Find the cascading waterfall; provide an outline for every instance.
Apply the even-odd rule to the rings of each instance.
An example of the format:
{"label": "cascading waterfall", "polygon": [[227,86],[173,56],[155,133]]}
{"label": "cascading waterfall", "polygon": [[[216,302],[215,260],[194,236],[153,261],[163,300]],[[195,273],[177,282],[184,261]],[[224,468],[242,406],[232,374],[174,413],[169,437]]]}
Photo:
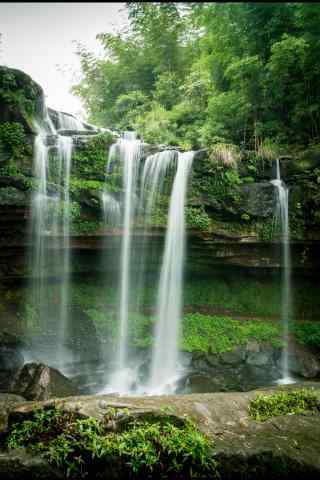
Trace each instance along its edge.
{"label": "cascading waterfall", "polygon": [[163,190],[164,180],[173,164],[176,163],[178,152],[174,150],[166,150],[152,155],[148,156],[145,162],[141,178],[140,191],[139,211],[143,221],[143,234],[142,245],[138,275],[136,299],[136,310],[140,312],[141,308],[142,298],[146,282],[146,264],[146,257],[150,258],[152,252],[149,243],[148,228],[157,197]]}
{"label": "cascading waterfall", "polygon": [[276,179],[270,182],[276,187],[278,196],[278,217],[280,217],[282,237],[282,259],[283,263],[282,278],[281,301],[281,317],[283,332],[284,349],[282,355],[282,376],[278,383],[286,384],[294,382],[293,381],[289,373],[289,328],[291,317],[291,266],[290,243],[289,216],[289,190],[288,188],[281,179],[280,170],[280,163],[278,159],[276,162]]}
{"label": "cascading waterfall", "polygon": [[60,285],[60,310],[59,319],[60,321],[58,338],[60,338],[59,345],[63,345],[64,340],[66,336],[66,331],[68,323],[68,305],[69,295],[70,273],[70,194],[69,196],[71,162],[72,156],[72,138],[59,136],[58,141],[58,146],[59,156],[62,168],[60,170],[60,185],[62,185],[62,194],[60,198],[60,203],[62,200],[62,220],[60,229],[61,231],[62,237],[60,241],[60,249],[62,249],[62,253],[60,255],[60,261],[61,265],[60,276],[61,280]]}
{"label": "cascading waterfall", "polygon": [[142,151],[142,145],[141,141],[137,139],[134,132],[128,132],[111,147],[108,162],[118,155],[123,167],[123,187],[124,191],[123,208],[123,232],[121,248],[120,303],[119,301],[119,329],[118,342],[117,367],[114,375],[110,383],[118,392],[126,392],[130,389],[130,385],[132,381],[130,369],[128,365],[128,329],[129,307],[130,281],[130,268],[131,254],[132,232],[132,225],[136,210],[137,204],[137,198],[136,191]]}
{"label": "cascading waterfall", "polygon": [[105,225],[114,226],[118,226],[120,222],[121,218],[121,214],[120,205],[118,201],[107,191],[104,191],[102,195],[102,201]]}
{"label": "cascading waterfall", "polygon": [[[190,152],[181,154],[174,150],[167,150],[147,157],[142,172],[140,168],[142,157],[142,145],[133,133],[128,133],[110,148],[107,164],[107,173],[112,172],[115,162],[119,162],[123,166],[122,235],[120,268],[119,323],[118,348],[114,370],[103,393],[118,391],[121,395],[135,391],[148,392],[156,390],[164,394],[169,387],[174,388],[172,379],[177,376],[178,348],[178,340],[182,306],[182,289],[185,246],[185,226],[184,211],[188,177],[192,164],[194,153]],[[141,294],[146,284],[146,253],[149,247],[148,228],[158,196],[163,190],[165,178],[173,165],[177,167],[173,183],[170,202],[164,252],[158,289],[158,294],[155,336],[155,343],[149,381],[138,380],[136,368],[132,365],[128,349],[128,339],[129,317],[133,310],[138,311],[141,307]],[[138,212],[142,223],[142,252],[138,261],[136,276],[133,285],[131,272],[133,248],[132,228]],[[102,197],[105,223],[111,226],[119,220],[120,204],[108,190],[107,183]],[[133,290],[138,291],[133,302],[131,297]],[[137,263],[137,252],[135,252],[135,263]],[[140,196],[136,194],[140,187]]]}
{"label": "cascading waterfall", "polygon": [[182,295],[183,273],[185,250],[185,202],[188,178],[194,155],[192,151],[178,155],[178,164],[171,195],[164,253],[161,270],[158,295],[155,337],[155,341],[152,356],[151,374],[149,388],[152,393],[165,393],[173,389],[177,378],[178,348],[178,339],[180,331],[180,323],[182,312]]}
{"label": "cascading waterfall", "polygon": [[34,144],[34,171],[35,175],[38,180],[38,189],[33,193],[31,203],[31,242],[34,246],[31,251],[30,268],[33,280],[31,295],[31,304],[38,309],[39,320],[46,319],[45,297],[44,293],[45,289],[45,271],[46,253],[45,238],[43,234],[46,230],[47,215],[48,209],[47,184],[48,149],[45,143],[46,131],[36,124],[37,135]]}
{"label": "cascading waterfall", "polygon": [[[67,350],[64,345],[68,322],[68,308],[70,265],[70,234],[69,230],[70,222],[70,206],[69,189],[72,149],[72,139],[68,137],[57,136],[57,148],[56,162],[50,169],[49,154],[49,148],[46,143],[49,135],[56,135],[52,122],[45,108],[44,115],[44,123],[41,127],[36,124],[37,134],[34,147],[34,165],[35,175],[38,181],[37,189],[33,195],[31,205],[31,260],[32,290],[31,294],[32,304],[38,311],[39,327],[43,335],[53,334],[56,338],[57,344],[53,353],[47,352],[39,354],[42,359],[61,368]],[[55,301],[58,305],[53,305],[51,300],[53,289],[48,283],[48,271],[59,279]],[[52,188],[52,179],[57,186]]]}
{"label": "cascading waterfall", "polygon": [[63,112],[58,112],[59,128],[59,130],[70,130],[79,131],[84,130],[84,127],[82,122],[78,119],[70,115]]}

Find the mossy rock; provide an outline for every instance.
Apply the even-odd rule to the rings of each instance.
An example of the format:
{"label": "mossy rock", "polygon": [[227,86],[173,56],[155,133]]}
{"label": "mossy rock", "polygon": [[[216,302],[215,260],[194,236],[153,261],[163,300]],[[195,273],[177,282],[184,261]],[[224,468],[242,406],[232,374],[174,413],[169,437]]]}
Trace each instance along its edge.
{"label": "mossy rock", "polygon": [[0,122],[17,122],[22,124],[26,133],[35,133],[31,118],[35,116],[40,118],[43,116],[44,106],[44,94],[42,88],[28,75],[20,70],[9,68],[4,66],[0,66],[0,97],[1,101],[0,114]]}

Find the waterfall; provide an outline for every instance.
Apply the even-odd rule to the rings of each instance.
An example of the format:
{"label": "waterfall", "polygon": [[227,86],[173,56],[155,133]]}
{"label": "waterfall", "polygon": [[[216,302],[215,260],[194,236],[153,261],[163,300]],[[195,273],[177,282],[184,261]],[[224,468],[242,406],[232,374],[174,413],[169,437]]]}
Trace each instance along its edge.
{"label": "waterfall", "polygon": [[[49,156],[49,148],[46,142],[49,135],[56,135],[53,125],[45,108],[43,125],[35,124],[37,132],[34,145],[34,171],[37,182],[37,187],[32,196],[31,203],[31,263],[30,267],[32,280],[31,293],[31,306],[36,310],[38,318],[38,328],[44,338],[49,338],[51,334],[57,339],[53,352],[48,351],[39,353],[37,344],[33,347],[42,360],[57,366],[61,367],[68,352],[64,345],[68,326],[68,308],[70,265],[70,234],[69,230],[70,220],[70,205],[69,190],[72,148],[72,138],[57,135],[56,153],[55,157]],[[58,280],[55,286],[49,285],[48,281],[50,276]],[[54,296],[54,304],[51,302]]]}
{"label": "waterfall", "polygon": [[31,252],[30,269],[32,272],[33,283],[31,293],[31,305],[38,309],[39,322],[46,319],[45,296],[45,273],[46,251],[46,246],[44,234],[46,230],[47,214],[48,209],[47,182],[48,149],[45,143],[46,134],[44,129],[36,124],[37,135],[34,144],[34,172],[38,182],[37,190],[33,193],[31,201],[31,245],[33,245]]}
{"label": "waterfall", "polygon": [[185,215],[184,211],[188,178],[192,164],[194,153],[189,152],[178,155],[178,165],[171,194],[164,253],[161,270],[158,295],[155,336],[155,340],[152,357],[150,391],[164,393],[173,386],[177,376],[178,348],[178,342],[180,330],[180,324],[182,313],[182,295],[183,273],[185,250]]}
{"label": "waterfall", "polygon": [[70,130],[79,131],[84,130],[84,126],[82,122],[78,119],[70,115],[63,112],[58,112],[59,130]]}
{"label": "waterfall", "polygon": [[121,218],[120,204],[108,191],[104,191],[102,195],[102,201],[104,217],[104,221],[106,226],[108,225],[113,227],[119,225]]}
{"label": "waterfall", "polygon": [[289,373],[289,328],[291,317],[291,265],[290,242],[289,217],[289,189],[281,179],[280,168],[280,163],[278,159],[276,162],[276,179],[270,182],[276,187],[278,200],[277,207],[277,213],[281,223],[282,249],[282,261],[283,265],[282,274],[281,299],[281,319],[282,323],[284,347],[282,355],[282,377],[278,382],[284,384],[292,383],[293,381]]}
{"label": "waterfall", "polygon": [[[165,392],[172,379],[177,374],[178,346],[182,305],[182,289],[185,248],[185,226],[184,211],[188,177],[192,164],[194,153],[190,152],[181,154],[173,150],[164,151],[148,156],[141,171],[140,167],[142,158],[142,145],[131,132],[119,140],[110,149],[106,169],[108,174],[112,172],[116,161],[123,167],[122,234],[120,268],[119,323],[118,346],[114,370],[103,393],[115,392],[126,394],[135,391],[151,391],[158,387],[161,393]],[[164,181],[173,165],[177,166],[172,187],[165,239],[164,251],[159,279],[154,349],[152,354],[151,377],[146,387],[142,386],[137,367],[133,363],[128,351],[129,330],[129,312],[141,310],[141,295],[146,285],[146,265],[147,253],[150,247],[148,228],[158,199],[164,189]],[[103,200],[105,223],[113,226],[115,219],[119,219],[120,205],[110,193],[106,184]],[[133,225],[139,215],[142,228],[142,251],[141,248],[141,235],[139,235],[139,249],[134,249],[132,234]],[[133,253],[138,270],[133,282],[131,269]],[[138,187],[141,194],[137,195]]]}
{"label": "waterfall", "polygon": [[128,132],[112,146],[110,150],[107,169],[108,169],[114,158],[118,156],[122,165],[123,171],[123,188],[124,192],[123,205],[123,231],[121,247],[120,278],[119,324],[117,363],[117,367],[113,377],[110,383],[118,392],[127,392],[130,388],[132,382],[130,370],[128,363],[128,330],[130,282],[130,273],[132,233],[132,224],[136,212],[137,202],[137,198],[136,191],[142,151],[142,145],[141,141],[137,139],[134,132]]}
{"label": "waterfall", "polygon": [[[60,340],[58,344],[62,346],[67,333],[68,319],[69,286],[70,284],[70,197],[69,193],[70,187],[70,176],[72,153],[72,139],[69,137],[58,136],[58,146],[59,158],[61,163],[59,183],[62,187],[62,194],[60,198],[60,203],[62,203],[62,218],[60,230],[62,235],[60,242],[60,248],[62,252],[59,257],[61,263],[60,278],[60,308],[59,319],[60,321],[58,337]],[[53,230],[57,230],[58,221],[56,221]]]}
{"label": "waterfall", "polygon": [[176,161],[178,154],[176,150],[166,150],[152,155],[148,156],[145,162],[142,174],[140,188],[139,212],[142,217],[143,234],[142,235],[142,244],[140,248],[141,252],[138,273],[138,277],[136,299],[136,310],[140,312],[144,290],[146,283],[146,258],[151,259],[152,249],[149,244],[148,226],[151,221],[151,218],[156,201],[159,194],[163,193],[164,180],[170,168]]}

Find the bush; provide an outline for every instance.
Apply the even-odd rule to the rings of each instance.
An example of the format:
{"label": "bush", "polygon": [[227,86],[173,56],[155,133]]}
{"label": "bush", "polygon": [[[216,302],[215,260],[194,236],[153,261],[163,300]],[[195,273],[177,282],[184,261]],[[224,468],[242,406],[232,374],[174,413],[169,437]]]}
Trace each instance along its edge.
{"label": "bush", "polygon": [[305,389],[287,392],[283,391],[275,394],[267,395],[260,394],[255,399],[250,402],[249,411],[250,416],[255,420],[262,422],[267,420],[272,417],[291,414],[301,414],[307,411],[312,411],[319,410],[319,402],[316,395],[313,391]]}

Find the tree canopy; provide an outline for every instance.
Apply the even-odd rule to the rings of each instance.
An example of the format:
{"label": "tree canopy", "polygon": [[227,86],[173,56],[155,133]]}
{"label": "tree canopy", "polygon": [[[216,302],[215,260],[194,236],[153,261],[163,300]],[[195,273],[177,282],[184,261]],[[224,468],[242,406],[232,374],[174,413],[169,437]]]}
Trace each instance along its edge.
{"label": "tree canopy", "polygon": [[320,29],[320,10],[317,4],[284,2],[278,3],[217,3],[131,2],[126,4],[129,20],[129,28],[116,34],[102,33],[97,36],[105,51],[104,59],[99,59],[82,47],[78,48],[83,74],[83,80],[73,87],[73,91],[82,98],[89,113],[89,120],[101,126],[135,129],[147,141],[180,145],[184,148],[196,148],[222,142],[242,144],[251,149],[270,139],[279,144],[307,144],[320,140]]}

